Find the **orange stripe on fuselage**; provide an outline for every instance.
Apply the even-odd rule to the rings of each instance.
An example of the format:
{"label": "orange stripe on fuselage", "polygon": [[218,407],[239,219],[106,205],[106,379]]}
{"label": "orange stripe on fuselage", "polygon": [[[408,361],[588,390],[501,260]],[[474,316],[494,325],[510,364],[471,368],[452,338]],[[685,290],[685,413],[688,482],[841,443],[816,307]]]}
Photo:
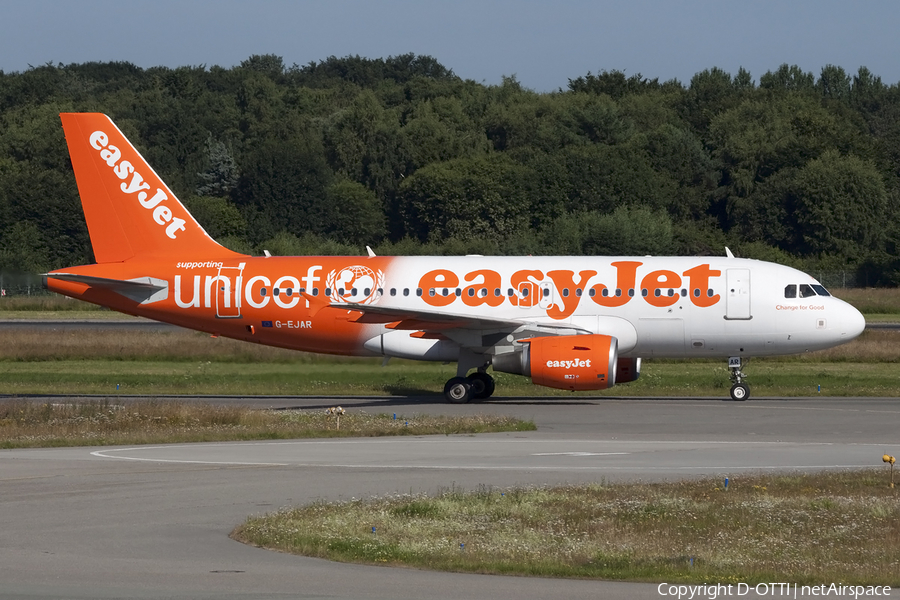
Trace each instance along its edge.
{"label": "orange stripe on fuselage", "polygon": [[332,301],[359,302],[375,302],[391,258],[271,257],[257,258],[191,261],[129,261],[124,263],[89,265],[64,269],[59,272],[122,280],[152,277],[168,282],[168,294],[165,300],[141,304],[108,290],[92,288],[84,284],[55,280],[48,274],[48,288],[52,291],[133,314],[227,337],[304,351],[345,355],[366,354],[361,344],[383,330],[383,326],[356,323],[359,312],[333,308],[322,310],[300,296],[300,288],[307,290],[317,298],[325,298],[326,289],[330,290]]}

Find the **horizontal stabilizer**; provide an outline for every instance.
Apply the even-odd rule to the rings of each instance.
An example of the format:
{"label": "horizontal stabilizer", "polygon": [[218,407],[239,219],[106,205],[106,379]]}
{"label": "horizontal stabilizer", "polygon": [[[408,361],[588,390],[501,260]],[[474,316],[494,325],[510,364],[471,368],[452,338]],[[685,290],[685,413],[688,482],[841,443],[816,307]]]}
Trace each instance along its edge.
{"label": "horizontal stabilizer", "polygon": [[109,290],[141,304],[148,304],[164,300],[168,297],[168,281],[150,277],[144,277],[128,280],[121,280],[67,273],[48,273],[43,277],[84,284],[90,287]]}

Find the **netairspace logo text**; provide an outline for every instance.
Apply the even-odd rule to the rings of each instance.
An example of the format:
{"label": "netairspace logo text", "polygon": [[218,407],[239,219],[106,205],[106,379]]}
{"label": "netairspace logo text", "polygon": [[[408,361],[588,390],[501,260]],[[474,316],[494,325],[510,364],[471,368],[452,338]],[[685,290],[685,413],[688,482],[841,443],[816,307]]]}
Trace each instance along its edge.
{"label": "netairspace logo text", "polygon": [[892,588],[888,586],[847,586],[839,584],[805,585],[786,583],[761,583],[754,586],[745,583],[731,584],[676,585],[663,583],[656,588],[660,596],[670,596],[679,600],[705,599],[712,600],[723,597],[736,596],[746,596],[752,589],[756,597],[784,597],[793,598],[834,597],[854,598],[873,597],[886,597],[891,595]]}

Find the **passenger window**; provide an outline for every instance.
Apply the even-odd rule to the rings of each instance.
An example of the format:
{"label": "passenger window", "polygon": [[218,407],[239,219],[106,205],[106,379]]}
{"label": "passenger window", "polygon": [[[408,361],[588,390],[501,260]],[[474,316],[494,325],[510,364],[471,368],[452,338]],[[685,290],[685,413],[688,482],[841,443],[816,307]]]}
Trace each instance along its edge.
{"label": "passenger window", "polygon": [[291,297],[293,292],[292,288],[288,288],[284,291],[286,291],[286,295],[289,297]]}
{"label": "passenger window", "polygon": [[278,297],[280,293],[280,289],[276,287],[277,288],[273,288],[273,295],[277,297]]}
{"label": "passenger window", "polygon": [[480,296],[482,297],[486,297],[488,296],[488,292],[487,288],[482,288],[481,291]]}
{"label": "passenger window", "polygon": [[643,297],[647,297],[648,295],[648,290],[645,288],[641,290],[641,293]]}
{"label": "passenger window", "polygon": [[564,288],[562,292],[563,297],[568,297],[570,292],[568,288]]}
{"label": "passenger window", "polygon": [[621,297],[622,293],[621,289],[618,289],[617,287],[615,294],[616,297]]}
{"label": "passenger window", "polygon": [[[404,296],[409,296],[409,288],[404,288],[403,293]],[[420,293],[419,295],[421,295]]]}
{"label": "passenger window", "polygon": [[580,288],[576,288],[576,295],[577,297],[581,297],[583,292],[584,291]]}
{"label": "passenger window", "polygon": [[371,293],[371,289],[369,288],[365,288],[363,292],[363,293],[367,298]]}
{"label": "passenger window", "polygon": [[454,294],[455,292],[455,296],[460,297],[462,293],[461,289],[460,288],[456,288]]}
{"label": "passenger window", "polygon": [[515,291],[511,288],[508,288],[508,293],[506,294],[510,297],[514,296]]}
{"label": "passenger window", "polygon": [[318,296],[319,292],[318,288],[313,288],[312,290],[312,294],[314,297]]}
{"label": "passenger window", "polygon": [[396,296],[396,288],[391,288],[390,291],[390,295],[392,296]]}
{"label": "passenger window", "polygon": [[607,288],[604,288],[601,293],[601,296],[604,297],[608,297],[609,293]]}
{"label": "passenger window", "polygon": [[[420,297],[423,295],[423,291],[422,288],[417,288],[416,291],[416,295]],[[433,292],[433,288],[432,291]],[[433,293],[431,294],[433,295]]]}
{"label": "passenger window", "polygon": [[632,289],[629,289],[628,293],[629,297],[634,297],[635,293],[635,291],[632,287]]}
{"label": "passenger window", "polygon": [[474,297],[475,293],[474,288],[472,288],[470,287],[467,291],[467,295],[470,297]]}
{"label": "passenger window", "polygon": [[332,292],[331,288],[325,288],[325,296],[330,297],[332,293]]}
{"label": "passenger window", "polygon": [[502,294],[501,290],[499,288],[495,288],[494,291],[494,296],[496,297],[500,297]]}
{"label": "passenger window", "polygon": [[790,284],[785,287],[784,294],[784,298],[797,298],[797,288],[796,284]]}
{"label": "passenger window", "polygon": [[267,289],[264,287],[260,289],[260,295],[263,297],[265,297],[267,293]]}
{"label": "passenger window", "polygon": [[817,294],[815,292],[810,285],[804,284],[799,285],[799,294],[800,298],[814,297]]}
{"label": "passenger window", "polygon": [[343,288],[339,288],[338,291],[338,295],[340,296],[344,296],[346,290]]}
{"label": "passenger window", "polygon": [[590,297],[594,297],[596,295],[596,291],[595,288],[591,288],[589,291],[589,295]]}
{"label": "passenger window", "polygon": [[701,294],[701,290],[699,288],[695,288],[693,291],[693,293],[694,297],[698,297],[699,298]]}

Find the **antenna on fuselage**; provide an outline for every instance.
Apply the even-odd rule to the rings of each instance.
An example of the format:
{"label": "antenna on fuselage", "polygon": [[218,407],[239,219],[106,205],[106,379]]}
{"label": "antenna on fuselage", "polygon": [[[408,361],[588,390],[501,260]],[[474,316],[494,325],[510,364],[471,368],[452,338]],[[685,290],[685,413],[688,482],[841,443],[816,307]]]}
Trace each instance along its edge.
{"label": "antenna on fuselage", "polygon": [[734,258],[735,258],[733,254],[730,249],[726,246],[725,249],[727,258],[733,259]]}

